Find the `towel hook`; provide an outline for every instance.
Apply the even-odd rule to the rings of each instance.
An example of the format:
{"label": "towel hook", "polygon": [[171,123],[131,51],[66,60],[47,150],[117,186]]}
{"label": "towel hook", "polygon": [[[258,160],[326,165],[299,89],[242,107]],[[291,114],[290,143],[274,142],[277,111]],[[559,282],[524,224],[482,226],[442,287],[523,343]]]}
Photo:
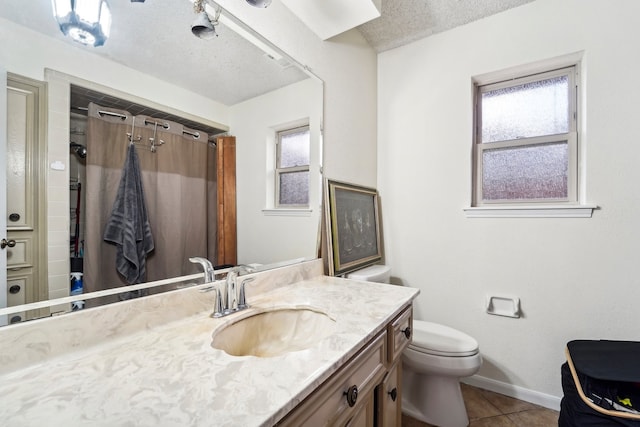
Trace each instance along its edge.
{"label": "towel hook", "polygon": [[132,128],[131,133],[127,132],[127,134],[129,141],[130,145],[133,145],[136,141],[140,141],[141,140],[141,136],[139,135],[136,137],[134,137],[135,127],[135,116],[132,116]]}
{"label": "towel hook", "polygon": [[[150,150],[153,154],[157,151],[157,147],[164,144],[164,140],[160,139],[157,144],[156,141],[157,127],[159,123],[156,121],[154,121],[154,124],[153,137],[149,138],[150,142],[151,142],[150,146]],[[163,127],[164,129],[164,124]]]}
{"label": "towel hook", "polygon": [[151,143],[150,150],[153,154],[154,153],[156,152],[155,137],[156,139],[157,125],[158,123],[154,121],[154,123],[153,136],[149,138],[149,139]]}

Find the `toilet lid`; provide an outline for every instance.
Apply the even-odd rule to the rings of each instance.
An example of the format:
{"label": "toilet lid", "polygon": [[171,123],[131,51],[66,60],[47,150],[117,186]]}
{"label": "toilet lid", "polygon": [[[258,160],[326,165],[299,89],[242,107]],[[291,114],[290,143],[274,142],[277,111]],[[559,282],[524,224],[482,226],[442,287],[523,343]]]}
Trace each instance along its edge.
{"label": "toilet lid", "polygon": [[464,333],[452,328],[442,325],[430,322],[415,320],[413,322],[413,337],[412,342],[409,346],[412,350],[428,354],[444,356],[457,357],[471,356],[478,353],[478,344],[476,340]]}
{"label": "toilet lid", "polygon": [[375,264],[352,272],[347,274],[347,278],[356,280],[371,281],[381,281],[388,282],[390,274],[391,268],[390,266],[384,265]]}

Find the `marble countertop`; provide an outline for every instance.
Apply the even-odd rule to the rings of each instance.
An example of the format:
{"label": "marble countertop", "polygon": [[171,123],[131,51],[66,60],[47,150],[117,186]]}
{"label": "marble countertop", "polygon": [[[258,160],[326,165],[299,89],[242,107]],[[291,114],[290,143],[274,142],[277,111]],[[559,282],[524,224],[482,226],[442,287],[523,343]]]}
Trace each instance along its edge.
{"label": "marble countertop", "polygon": [[[418,290],[406,287],[360,282],[324,276],[319,276],[249,296],[250,309],[219,319],[210,318],[208,310],[162,324],[151,324],[133,331],[5,373],[0,378],[0,423],[6,427],[43,425],[52,426],[205,426],[269,426],[277,422],[350,358],[365,343],[372,338],[418,295]],[[336,321],[336,332],[308,349],[273,357],[231,356],[210,346],[214,329],[253,312],[280,307],[311,307],[326,313]]]}

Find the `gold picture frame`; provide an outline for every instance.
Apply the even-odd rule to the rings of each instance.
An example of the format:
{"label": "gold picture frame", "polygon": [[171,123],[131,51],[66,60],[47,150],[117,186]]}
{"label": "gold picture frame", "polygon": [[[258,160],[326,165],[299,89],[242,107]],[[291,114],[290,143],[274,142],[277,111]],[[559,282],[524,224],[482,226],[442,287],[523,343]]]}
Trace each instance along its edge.
{"label": "gold picture frame", "polygon": [[378,262],[382,257],[381,253],[378,198],[378,194],[376,189],[356,185],[327,179],[325,186],[325,215],[327,223],[327,236],[329,263],[329,275],[338,276]]}

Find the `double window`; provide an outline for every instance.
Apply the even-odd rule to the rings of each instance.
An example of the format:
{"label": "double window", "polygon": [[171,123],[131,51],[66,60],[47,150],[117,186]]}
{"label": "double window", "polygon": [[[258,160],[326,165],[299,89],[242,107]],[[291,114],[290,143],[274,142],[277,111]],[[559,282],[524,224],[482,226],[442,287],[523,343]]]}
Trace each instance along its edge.
{"label": "double window", "polygon": [[310,135],[309,126],[303,126],[277,132],[276,145],[276,167],[275,171],[276,185],[276,208],[282,208],[309,207],[309,175],[310,153]]}
{"label": "double window", "polygon": [[476,85],[476,127],[474,149],[475,166],[474,183],[474,206],[504,205],[541,203],[562,204],[577,202],[578,169],[577,152],[576,70],[574,66],[537,74],[483,85]]}

